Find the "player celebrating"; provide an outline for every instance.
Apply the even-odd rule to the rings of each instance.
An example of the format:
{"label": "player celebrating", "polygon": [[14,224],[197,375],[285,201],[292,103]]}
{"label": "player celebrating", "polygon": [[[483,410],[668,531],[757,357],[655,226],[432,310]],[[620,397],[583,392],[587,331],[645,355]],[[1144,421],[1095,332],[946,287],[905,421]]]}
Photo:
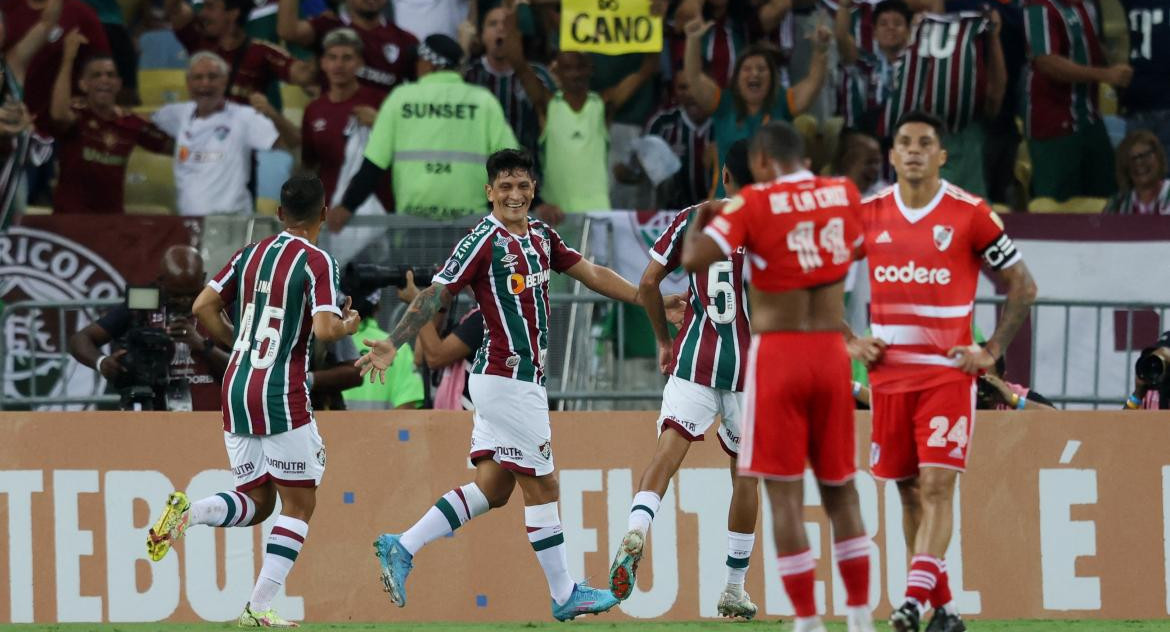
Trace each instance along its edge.
{"label": "player celebrating", "polygon": [[[889,622],[896,631],[917,631],[928,599],[935,609],[928,632],[960,632],[966,629],[953,605],[943,558],[951,538],[953,497],[958,474],[965,469],[974,422],[975,375],[994,365],[1027,317],[1037,286],[996,214],[981,199],[940,179],[939,171],[946,161],[941,120],[927,114],[911,111],[897,124],[890,159],[898,176],[896,184],[865,201],[862,213],[870,263],[872,335],[888,346],[870,373],[873,420],[871,469],[874,477],[897,482],[903,504],[907,546],[913,553],[907,583],[906,602],[893,613]],[[1006,302],[997,327],[984,349],[972,343],[971,322],[974,296],[981,263],[1007,288]]]}
{"label": "player celebrating", "polygon": [[637,302],[637,288],[608,268],[595,265],[567,246],[553,228],[527,215],[536,190],[532,159],[524,151],[509,149],[492,153],[487,162],[488,184],[484,187],[493,211],[462,239],[431,286],[420,292],[387,340],[364,342],[371,350],[356,363],[372,379],[383,376],[399,346],[415,339],[418,330],[466,286],[470,284],[485,319],[486,335],[471,368],[468,385],[475,408],[470,458],[476,467],[475,480],[445,494],[411,528],[401,534],[382,534],[375,543],[384,585],[393,603],[401,607],[406,604],[405,582],[415,555],[424,545],[458,528],[471,519],[505,503],[518,483],[525,499],[525,522],[530,542],[545,573],[552,598],[552,615],[562,622],[582,614],[606,612],[619,602],[609,591],[592,588],[570,578],[558,509],[559,487],[554,471],[544,367],[548,341],[549,281],[551,271],[564,272],[600,294],[630,303]]}
{"label": "player celebrating", "polygon": [[[740,474],[765,478],[774,518],[774,532],[782,580],[796,611],[795,632],[825,632],[815,603],[815,560],[804,529],[803,479],[806,462],[810,462],[834,533],[833,550],[847,594],[849,632],[873,631],[868,603],[870,542],[861,519],[858,495],[853,482],[856,460],[850,359],[840,327],[844,317],[844,279],[861,241],[861,227],[856,213],[860,197],[854,185],[844,178],[820,178],[805,170],[802,137],[787,123],[772,122],[760,129],[752,139],[749,162],[756,184],[742,190],[711,220],[712,208],[703,209],[688,232],[682,256],[683,266],[691,272],[703,272],[745,246],[751,263],[750,292],[752,340],[746,378],[744,428],[738,462]],[[851,351],[866,357],[874,357],[874,343],[859,340]]]}
{"label": "player celebrating", "polygon": [[[328,342],[353,334],[360,320],[347,301],[339,310],[339,273],[335,260],[314,245],[325,217],[324,187],[315,176],[296,176],[283,184],[278,215],[285,229],[281,233],[240,249],[199,295],[192,309],[202,325],[220,343],[233,348],[222,389],[224,438],[237,487],[191,503],[183,492],[172,492],[162,515],[149,531],[147,546],[150,559],[160,561],[191,525],[246,527],[260,524],[272,513],[277,494],[283,509],[271,531],[263,564],[249,601],[238,621],[240,627],[292,628],[298,625],[280,617],[270,606],[304,545],[325,465],[325,451],[309,402],[309,387],[306,381],[307,354],[313,337]],[[232,305],[233,330],[221,317],[222,309]]]}
{"label": "player celebrating", "polygon": [[[646,538],[662,497],[693,441],[703,441],[705,432],[719,416],[718,440],[731,458],[733,489],[728,518],[727,584],[716,607],[720,615],[752,619],[758,610],[743,588],[755,536],[754,532],[758,505],[758,480],[735,475],[741,431],[739,396],[743,389],[749,334],[747,302],[743,278],[743,248],[734,251],[728,259],[713,264],[707,271],[690,275],[690,300],[686,307],[682,330],[671,342],[664,306],[658,287],[664,278],[680,265],[684,235],[691,218],[709,203],[704,203],[681,211],[650,250],[651,259],[641,279],[640,296],[657,338],[659,367],[670,378],[663,392],[657,449],[644,473],[631,505],[628,529],[610,570],[610,589],[621,601],[631,596]],[[725,188],[732,195],[753,181],[747,158],[747,139],[732,144],[721,174]]]}

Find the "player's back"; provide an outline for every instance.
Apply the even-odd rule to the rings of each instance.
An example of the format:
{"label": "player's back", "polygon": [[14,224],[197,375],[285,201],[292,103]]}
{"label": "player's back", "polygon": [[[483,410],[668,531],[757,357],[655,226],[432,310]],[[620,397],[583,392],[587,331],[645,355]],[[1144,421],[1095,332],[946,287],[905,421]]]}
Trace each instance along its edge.
{"label": "player's back", "polygon": [[280,433],[310,423],[312,415],[306,378],[312,333],[312,317],[316,311],[336,310],[338,275],[336,263],[329,255],[306,240],[284,232],[242,248],[229,266],[231,270],[220,291],[227,304],[234,297],[231,313],[235,328],[236,338],[223,381],[223,410],[225,430],[235,433],[265,435]]}

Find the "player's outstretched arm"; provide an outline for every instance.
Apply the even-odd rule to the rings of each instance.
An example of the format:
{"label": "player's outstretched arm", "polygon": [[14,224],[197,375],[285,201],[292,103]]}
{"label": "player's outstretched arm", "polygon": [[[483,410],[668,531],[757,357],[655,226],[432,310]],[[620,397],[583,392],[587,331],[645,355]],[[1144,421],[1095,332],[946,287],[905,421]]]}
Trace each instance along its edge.
{"label": "player's outstretched arm", "polygon": [[221,295],[213,288],[207,285],[199,294],[193,304],[192,311],[203,327],[217,343],[230,348],[234,343],[234,332],[231,326],[220,316],[225,305]]}
{"label": "player's outstretched arm", "polygon": [[357,329],[360,322],[360,318],[357,312],[351,309],[352,302],[351,298],[347,296],[340,316],[330,311],[320,311],[313,315],[313,335],[322,342],[332,342],[353,334]]}
{"label": "player's outstretched arm", "polygon": [[385,372],[393,362],[398,348],[404,344],[414,341],[420,330],[426,323],[431,321],[440,309],[449,308],[454,298],[447,286],[441,283],[433,283],[416,296],[399,322],[387,338],[382,340],[364,340],[363,343],[370,349],[355,362],[363,377],[368,376],[372,384],[376,379],[385,384]]}
{"label": "player's outstretched arm", "polygon": [[638,288],[609,268],[597,265],[585,259],[581,259],[564,272],[571,277],[580,281],[590,289],[607,297],[629,303],[639,303],[639,292]]}

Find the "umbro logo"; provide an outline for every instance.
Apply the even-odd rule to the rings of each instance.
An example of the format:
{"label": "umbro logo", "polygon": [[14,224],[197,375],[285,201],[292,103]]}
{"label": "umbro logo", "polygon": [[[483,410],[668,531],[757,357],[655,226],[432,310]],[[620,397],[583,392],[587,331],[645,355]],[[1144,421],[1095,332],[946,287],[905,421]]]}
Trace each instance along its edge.
{"label": "umbro logo", "polygon": [[875,239],[875,243],[880,244],[887,243],[891,243],[892,239],[888,231],[884,231]]}

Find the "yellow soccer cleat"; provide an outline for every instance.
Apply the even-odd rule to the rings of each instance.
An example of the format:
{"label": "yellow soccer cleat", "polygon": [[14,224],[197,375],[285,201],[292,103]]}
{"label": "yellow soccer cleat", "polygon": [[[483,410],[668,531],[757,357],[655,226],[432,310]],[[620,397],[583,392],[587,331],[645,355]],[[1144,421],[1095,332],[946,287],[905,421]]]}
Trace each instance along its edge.
{"label": "yellow soccer cleat", "polygon": [[163,559],[174,543],[182,538],[189,524],[191,502],[183,492],[175,491],[168,496],[165,510],[148,533],[147,546],[148,554],[151,560],[156,562]]}
{"label": "yellow soccer cleat", "polygon": [[265,611],[255,611],[251,609],[250,604],[247,604],[244,611],[240,616],[237,622],[238,627],[243,628],[296,628],[300,626],[297,623],[283,619],[271,608]]}

